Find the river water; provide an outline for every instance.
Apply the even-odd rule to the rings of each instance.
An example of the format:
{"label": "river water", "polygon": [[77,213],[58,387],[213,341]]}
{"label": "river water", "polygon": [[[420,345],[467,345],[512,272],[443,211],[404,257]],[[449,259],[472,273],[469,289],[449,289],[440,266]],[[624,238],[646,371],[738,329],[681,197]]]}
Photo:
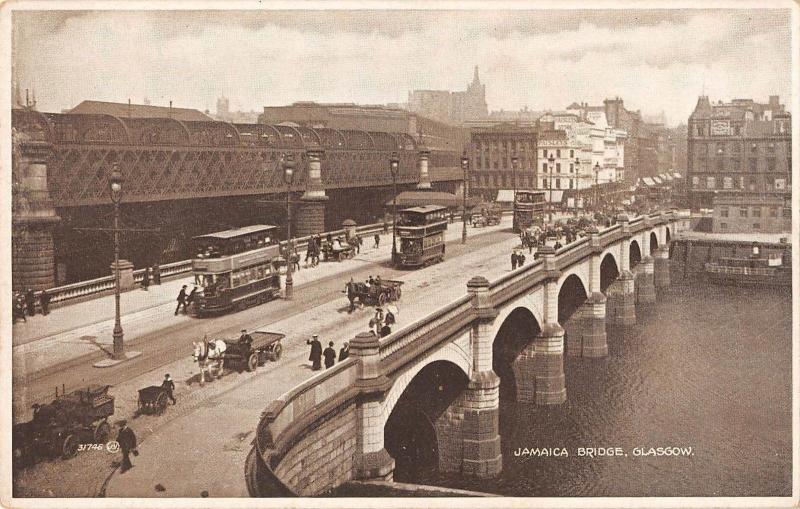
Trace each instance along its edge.
{"label": "river water", "polygon": [[[787,290],[672,284],[650,308],[637,307],[638,323],[630,328],[608,328],[609,357],[604,360],[565,358],[567,403],[548,407],[501,401],[501,432],[504,470],[498,479],[476,480],[431,473],[419,477],[416,482],[516,496],[791,496],[791,293]],[[614,448],[619,457],[579,457],[580,448]],[[683,447],[683,456],[635,456],[660,447]],[[569,456],[514,455],[526,449],[552,448]]]}

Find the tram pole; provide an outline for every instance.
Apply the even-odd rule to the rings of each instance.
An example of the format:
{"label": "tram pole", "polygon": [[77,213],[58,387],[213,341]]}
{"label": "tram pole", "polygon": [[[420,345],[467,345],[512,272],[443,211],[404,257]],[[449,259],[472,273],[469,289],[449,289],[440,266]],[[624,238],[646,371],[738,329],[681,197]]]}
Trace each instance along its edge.
{"label": "tram pole", "polygon": [[462,238],[461,243],[466,245],[467,235],[467,225],[466,227],[467,220],[466,211],[467,189],[467,176],[469,164],[469,159],[466,151],[464,149],[461,160],[461,164],[463,173],[462,196]]}
{"label": "tram pole", "polygon": [[293,300],[292,254],[293,256],[291,225],[291,185],[293,181],[295,165],[293,154],[287,154],[284,159],[283,164],[284,175],[283,175],[287,188],[287,197],[286,201],[287,211],[287,230],[286,253],[285,257],[286,262],[285,300]]}
{"label": "tram pole", "polygon": [[119,258],[119,228],[120,204],[122,196],[122,187],[124,179],[117,163],[114,163],[109,181],[109,189],[114,209],[114,256],[115,278],[115,321],[112,335],[113,339],[113,352],[112,356],[114,360],[121,360],[125,359],[123,337],[123,330],[121,324],[120,293],[121,295]]}
{"label": "tram pole", "polygon": [[396,256],[397,252],[396,247],[396,212],[397,186],[396,184],[397,174],[399,170],[399,160],[397,152],[392,152],[390,158],[389,164],[393,187],[393,202],[392,215],[393,219],[392,230],[392,243],[391,260],[392,264],[396,263]]}

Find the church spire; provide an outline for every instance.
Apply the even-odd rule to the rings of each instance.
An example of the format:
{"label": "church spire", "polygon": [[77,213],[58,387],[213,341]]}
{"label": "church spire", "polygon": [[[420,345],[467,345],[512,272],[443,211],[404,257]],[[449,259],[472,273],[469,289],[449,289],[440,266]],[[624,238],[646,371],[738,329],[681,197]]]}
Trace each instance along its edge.
{"label": "church spire", "polygon": [[473,84],[480,84],[479,75],[479,69],[477,65],[474,68],[474,73]]}

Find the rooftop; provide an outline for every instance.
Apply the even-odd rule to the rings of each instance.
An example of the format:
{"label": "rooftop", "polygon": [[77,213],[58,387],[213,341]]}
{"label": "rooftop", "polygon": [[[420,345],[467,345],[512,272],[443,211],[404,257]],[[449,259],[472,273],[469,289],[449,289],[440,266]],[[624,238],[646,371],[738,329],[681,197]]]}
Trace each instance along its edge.
{"label": "rooftop", "polygon": [[66,113],[77,114],[105,114],[123,118],[169,118],[181,121],[209,121],[213,120],[210,116],[206,115],[199,110],[193,109],[147,105],[109,102],[89,100],[85,100]]}

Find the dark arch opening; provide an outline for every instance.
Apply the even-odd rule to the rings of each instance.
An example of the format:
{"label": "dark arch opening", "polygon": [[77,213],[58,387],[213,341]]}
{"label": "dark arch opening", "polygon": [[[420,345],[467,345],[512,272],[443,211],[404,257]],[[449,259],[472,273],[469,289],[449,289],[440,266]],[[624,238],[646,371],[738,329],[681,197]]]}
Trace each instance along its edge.
{"label": "dark arch opening", "polygon": [[580,279],[577,275],[572,274],[566,278],[561,287],[558,297],[558,321],[563,326],[580,306],[585,302],[588,297],[586,289]]}
{"label": "dark arch opening", "polygon": [[651,232],[650,235],[650,253],[648,253],[652,256],[654,252],[658,249],[659,245],[658,244],[658,240],[657,236],[655,232]]}
{"label": "dark arch opening", "polygon": [[501,436],[512,438],[515,432],[517,401],[517,374],[514,370],[515,362],[522,352],[534,339],[541,331],[539,323],[528,309],[520,307],[512,311],[506,318],[498,331],[493,343],[493,369],[500,379],[499,398],[500,402],[499,413],[499,430]]}
{"label": "dark arch opening", "polygon": [[397,402],[384,427],[384,443],[386,449],[395,461],[394,480],[401,482],[417,482],[425,478],[438,469],[439,453],[437,434],[437,424],[454,401],[463,394],[469,379],[458,366],[446,361],[436,361],[424,367],[411,381]]}
{"label": "dark arch opening", "polygon": [[669,227],[666,227],[665,230],[665,239],[667,244],[669,245],[671,237],[670,231]]}
{"label": "dark arch opening", "polygon": [[619,277],[619,270],[615,260],[611,254],[607,254],[602,260],[600,270],[601,278],[601,291],[605,292],[608,287]]}
{"label": "dark arch opening", "polygon": [[639,263],[641,262],[642,256],[641,251],[639,245],[637,241],[631,241],[629,248],[629,263],[631,268],[635,267]]}

